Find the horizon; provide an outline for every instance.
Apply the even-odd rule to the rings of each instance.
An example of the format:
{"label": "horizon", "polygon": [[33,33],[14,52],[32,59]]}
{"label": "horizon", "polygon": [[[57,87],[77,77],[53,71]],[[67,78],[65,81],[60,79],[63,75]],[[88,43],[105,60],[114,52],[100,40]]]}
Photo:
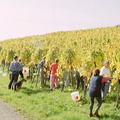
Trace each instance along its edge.
{"label": "horizon", "polygon": [[102,1],[96,0],[91,0],[93,1],[85,0],[65,0],[67,1],[61,0],[30,0],[32,1],[26,0],[18,0],[20,1],[12,0],[3,0],[5,1],[0,0],[0,13],[2,17],[1,16],[0,25],[1,29],[0,30],[0,41],[1,41],[20,38],[31,36],[42,35],[51,33],[55,32],[66,31],[72,31],[79,30],[92,29],[104,27],[110,27],[115,26],[120,24],[120,13],[119,15],[120,7],[119,8],[120,1],[118,0],[110,0],[112,1],[106,0],[100,0]]}
{"label": "horizon", "polygon": [[22,38],[35,36],[39,35],[40,36],[49,34],[53,33],[62,32],[67,32],[71,31],[70,32],[74,31],[85,30],[97,29],[101,28],[114,27],[118,25],[113,25],[115,26],[107,26],[103,27],[105,26],[101,27],[91,28],[83,29],[71,30],[62,31],[58,31],[47,33],[43,34],[45,33],[41,34],[31,35],[19,37],[9,39],[1,40],[0,41],[0,42],[8,40],[17,39]]}

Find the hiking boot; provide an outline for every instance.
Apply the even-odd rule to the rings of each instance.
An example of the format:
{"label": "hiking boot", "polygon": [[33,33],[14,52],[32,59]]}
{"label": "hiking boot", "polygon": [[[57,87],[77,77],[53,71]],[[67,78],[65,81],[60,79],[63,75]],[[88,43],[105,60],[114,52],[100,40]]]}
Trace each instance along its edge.
{"label": "hiking boot", "polygon": [[101,116],[97,113],[99,112],[95,112],[94,114],[95,116],[99,117]]}
{"label": "hiking boot", "polygon": [[91,113],[89,113],[89,117],[93,117],[93,114]]}
{"label": "hiking boot", "polygon": [[105,101],[106,100],[102,99],[102,103],[105,103]]}

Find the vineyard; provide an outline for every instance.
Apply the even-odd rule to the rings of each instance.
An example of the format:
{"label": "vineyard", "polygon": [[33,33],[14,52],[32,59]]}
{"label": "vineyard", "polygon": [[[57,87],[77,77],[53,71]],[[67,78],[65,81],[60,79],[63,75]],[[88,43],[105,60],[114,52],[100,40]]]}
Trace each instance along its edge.
{"label": "vineyard", "polygon": [[[8,40],[0,42],[0,59],[1,63],[10,63],[13,59],[14,56],[17,55],[21,58],[23,63],[25,62],[27,63],[27,67],[33,65],[38,64],[40,60],[41,60],[43,56],[46,56],[47,60],[46,61],[46,66],[47,66],[56,58],[58,58],[60,62],[59,63],[59,75],[63,76],[63,69],[67,69],[68,71],[72,68],[74,68],[74,70],[81,70],[81,75],[87,75],[87,71],[91,71],[96,67],[101,68],[103,65],[103,61],[105,60],[109,60],[111,64],[110,65],[110,69],[113,73],[114,78],[116,78],[116,81],[120,76],[120,70],[119,72],[120,64],[120,27],[118,24],[117,26],[111,27],[101,28],[82,30],[71,31],[63,32],[64,31],[59,32],[42,35],[39,35],[21,38]],[[113,70],[116,69],[116,71]]]}
{"label": "vineyard", "polygon": [[[116,99],[118,94],[120,94],[120,27],[119,25],[112,27],[90,29],[84,30],[68,31],[64,32],[64,31],[42,35],[31,36],[27,37],[7,40],[0,42],[0,76],[1,80],[0,84],[1,88],[0,99],[8,103],[13,106],[16,110],[21,112],[24,116],[32,120],[81,120],[88,120],[90,116],[87,116],[88,110],[89,99],[87,93],[89,86],[89,82],[93,69],[97,67],[100,69],[103,65],[104,60],[110,60],[110,70],[112,74],[113,78],[111,85],[112,92],[109,93],[101,111],[102,117],[100,117],[104,120],[119,120],[120,116],[119,111],[120,107],[116,108],[115,105]],[[23,63],[27,63],[25,67],[29,69],[29,75],[27,74],[24,76],[30,80],[23,84],[22,89],[18,92],[11,92],[10,90],[6,89],[9,81],[8,78],[10,73],[9,68],[10,63],[16,55],[21,59]],[[59,59],[59,66],[58,70],[59,78],[59,89],[55,89],[52,91],[49,90],[49,80],[47,79],[44,87],[38,86],[40,75],[39,77],[39,72],[38,65],[40,61],[46,55],[46,60],[45,64],[46,68],[44,71],[46,73],[44,77],[47,78],[47,75],[50,74],[49,67],[52,62],[57,58]],[[71,98],[71,92],[76,91],[75,86],[76,88],[75,73],[76,71],[80,71],[80,76],[83,80],[82,88],[78,89],[80,93],[80,102],[73,102]],[[65,81],[69,80],[69,85],[66,85]],[[100,118],[93,117],[93,120],[97,120]]]}

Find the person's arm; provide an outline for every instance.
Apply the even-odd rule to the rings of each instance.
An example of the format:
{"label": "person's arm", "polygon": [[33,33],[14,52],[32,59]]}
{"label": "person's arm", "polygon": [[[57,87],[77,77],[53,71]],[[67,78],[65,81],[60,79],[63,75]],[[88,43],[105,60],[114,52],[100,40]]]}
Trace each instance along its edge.
{"label": "person's arm", "polygon": [[113,79],[113,77],[103,77],[102,79],[102,83],[107,82],[109,80]]}
{"label": "person's arm", "polygon": [[100,73],[101,76],[104,76],[105,72],[104,68],[101,68]]}
{"label": "person's arm", "polygon": [[17,62],[17,65],[20,70],[25,66],[25,64],[21,64],[20,62]]}

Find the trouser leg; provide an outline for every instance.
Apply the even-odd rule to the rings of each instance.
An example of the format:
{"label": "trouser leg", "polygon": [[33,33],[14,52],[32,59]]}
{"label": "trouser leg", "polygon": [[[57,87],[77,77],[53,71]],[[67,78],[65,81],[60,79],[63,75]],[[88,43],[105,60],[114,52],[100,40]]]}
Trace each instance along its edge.
{"label": "trouser leg", "polygon": [[97,113],[100,108],[102,104],[102,102],[101,97],[96,97],[96,99],[98,102],[98,103],[97,107],[95,111],[97,111]]}
{"label": "trouser leg", "polygon": [[19,72],[16,72],[14,78],[14,83],[18,81]]}
{"label": "trouser leg", "polygon": [[41,85],[44,85],[44,78],[43,71],[44,70],[40,69],[40,81]]}
{"label": "trouser leg", "polygon": [[107,94],[109,90],[109,84],[111,83],[107,82],[106,81],[104,88],[104,90],[102,92],[102,97],[103,101],[104,99]]}
{"label": "trouser leg", "polygon": [[15,72],[17,71],[13,72],[12,73],[12,79],[9,84],[8,87],[10,90],[13,82],[15,83],[16,81],[17,83],[19,72]]}
{"label": "trouser leg", "polygon": [[79,80],[81,81],[82,90],[84,90],[84,83],[83,79]]}
{"label": "trouser leg", "polygon": [[77,74],[76,77],[76,89],[80,88],[79,87],[80,82],[80,78]]}
{"label": "trouser leg", "polygon": [[50,75],[50,89],[53,89],[54,84],[55,80],[55,75]]}
{"label": "trouser leg", "polygon": [[58,76],[55,75],[55,87],[58,88]]}
{"label": "trouser leg", "polygon": [[24,76],[22,72],[23,71],[19,71],[19,73],[22,79],[23,77],[24,79]]}
{"label": "trouser leg", "polygon": [[94,97],[90,97],[90,106],[89,108],[90,110],[91,115],[92,113],[94,102]]}
{"label": "trouser leg", "polygon": [[15,74],[12,72],[12,78],[9,83],[8,88],[11,89],[12,83],[13,83]]}
{"label": "trouser leg", "polygon": [[69,76],[67,74],[66,79],[65,86],[68,86],[69,82]]}
{"label": "trouser leg", "polygon": [[104,95],[105,87],[105,83],[103,83],[102,86],[101,94],[102,100],[104,100],[105,94]]}
{"label": "trouser leg", "polygon": [[84,84],[83,77],[80,77],[81,87],[82,85],[82,90],[84,90]]}

